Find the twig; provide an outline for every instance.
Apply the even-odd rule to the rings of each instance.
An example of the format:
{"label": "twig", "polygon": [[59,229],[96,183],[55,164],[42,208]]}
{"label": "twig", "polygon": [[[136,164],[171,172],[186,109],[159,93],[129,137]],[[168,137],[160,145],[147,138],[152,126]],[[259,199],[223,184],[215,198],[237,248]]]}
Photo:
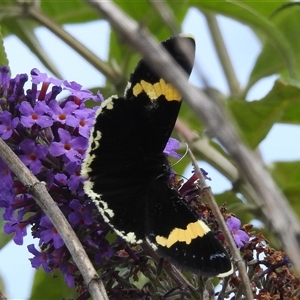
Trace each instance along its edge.
{"label": "twig", "polygon": [[7,165],[29,191],[38,204],[51,221],[59,233],[72,256],[82,275],[92,297],[97,300],[108,300],[108,298],[103,283],[98,277],[96,272],[81,244],[79,240],[68,222],[60,210],[47,191],[45,184],[41,183],[21,161],[11,149],[6,144],[1,138],[0,141],[0,156]]}
{"label": "twig", "polygon": [[[43,25],[57,36],[89,62],[93,66],[107,77],[112,83],[119,84],[122,79],[120,72],[112,67],[106,62],[102,60],[78,40],[76,39],[58,24],[54,22],[54,20],[50,18],[40,9],[38,5],[31,3],[24,11],[25,15],[36,21],[39,25]],[[21,9],[24,4],[25,3],[21,2]],[[28,5],[28,3],[25,4]]]}
{"label": "twig", "polygon": [[236,96],[239,95],[240,89],[240,85],[236,75],[230,58],[224,41],[217,21],[216,16],[212,15],[208,13],[204,13],[214,44],[216,50],[223,70],[226,77],[229,88],[232,96]]}
{"label": "twig", "polygon": [[85,0],[91,5],[100,13],[111,22],[112,26],[123,36],[125,40],[136,48],[145,58],[155,70],[178,89],[191,107],[206,125],[211,136],[218,139],[229,154],[235,161],[245,181],[249,182],[256,194],[256,203],[260,206],[265,217],[269,221],[268,225],[282,241],[285,250],[296,269],[300,270],[300,224],[298,219],[285,198],[255,154],[246,147],[241,141],[236,130],[229,120],[225,113],[225,108],[193,86],[188,83],[187,76],[177,65],[173,58],[172,60],[164,49],[159,45],[155,41],[145,30],[140,28],[137,22],[134,21],[125,14],[110,0],[102,1]]}
{"label": "twig", "polygon": [[171,31],[173,35],[175,35],[179,33],[179,28],[175,20],[176,20],[173,12],[168,4],[163,0],[158,1],[154,0],[151,0],[149,1],[155,9],[157,13],[158,14],[159,14],[166,25]]}
{"label": "twig", "polygon": [[235,263],[236,263],[243,282],[245,293],[245,297],[249,300],[253,299],[253,295],[245,264],[241,256],[239,251],[236,246],[231,234],[226,224],[217,204],[212,194],[210,188],[206,184],[205,180],[201,171],[200,170],[196,160],[191,150],[188,150],[196,173],[199,179],[198,179],[203,192],[204,197],[207,198],[214,215],[218,221],[218,223],[227,241],[233,258]]}

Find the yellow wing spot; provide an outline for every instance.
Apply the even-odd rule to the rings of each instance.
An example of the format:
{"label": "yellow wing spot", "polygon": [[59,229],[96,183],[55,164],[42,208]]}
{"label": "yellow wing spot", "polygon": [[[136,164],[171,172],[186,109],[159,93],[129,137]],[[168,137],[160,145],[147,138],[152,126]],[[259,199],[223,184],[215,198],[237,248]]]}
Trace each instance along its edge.
{"label": "yellow wing spot", "polygon": [[152,86],[154,86],[155,93],[156,91],[156,95],[162,95],[164,93],[161,85],[161,80],[163,81],[161,78],[160,82],[156,83]]}
{"label": "yellow wing spot", "polygon": [[170,84],[166,83],[164,79],[160,79],[160,81],[156,83],[152,84],[143,80],[142,80],[133,87],[133,95],[137,97],[137,96],[143,92],[145,92],[152,102],[158,99],[161,95],[165,96],[166,101],[180,101],[182,97],[180,93]]}
{"label": "yellow wing spot", "polygon": [[172,245],[178,242],[185,242],[186,244],[190,244],[192,240],[198,237],[202,237],[203,236],[210,231],[209,227],[202,221],[201,222],[200,220],[193,223],[189,223],[186,229],[184,229],[176,228],[172,230],[168,237],[158,236],[156,236],[156,242],[160,245],[164,247],[170,248]]}
{"label": "yellow wing spot", "polygon": [[137,97],[139,94],[143,92],[143,89],[140,83],[137,83],[133,88],[133,95]]}
{"label": "yellow wing spot", "polygon": [[160,95],[161,94],[157,94],[155,88],[155,83],[154,85],[143,80],[140,81],[142,82],[140,82],[143,89],[147,95],[151,100],[156,100]]}

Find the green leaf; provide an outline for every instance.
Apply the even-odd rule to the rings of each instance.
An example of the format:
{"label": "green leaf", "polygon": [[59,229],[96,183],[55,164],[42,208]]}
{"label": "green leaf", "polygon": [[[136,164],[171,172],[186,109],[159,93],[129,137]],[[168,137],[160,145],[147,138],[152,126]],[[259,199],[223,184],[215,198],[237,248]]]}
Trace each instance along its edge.
{"label": "green leaf", "polygon": [[89,5],[84,1],[81,0],[63,1],[56,2],[58,1],[41,0],[41,10],[45,13],[59,24],[72,23],[78,23],[91,21],[95,20],[99,20],[99,14]]}
{"label": "green leaf", "polygon": [[78,295],[76,293],[74,288],[69,288],[64,281],[62,274],[58,270],[55,275],[55,276],[45,273],[41,267],[35,274],[31,292],[30,300],[43,299],[76,299]]}
{"label": "green leaf", "polygon": [[[251,74],[247,89],[248,89],[256,82],[263,77],[265,77],[279,72],[284,75],[287,75],[286,66],[284,58],[280,52],[268,38],[264,43],[263,49],[256,62]],[[299,16],[300,12],[300,6],[295,6],[288,9],[284,10],[278,13],[273,19],[277,29],[284,35],[290,46],[292,51],[295,58],[295,67],[298,71],[300,67],[300,40],[297,38],[300,34],[300,20]],[[297,74],[298,79],[300,78],[299,70]]]}
{"label": "green leaf", "polygon": [[260,100],[249,102],[238,100],[231,100],[228,105],[240,129],[249,145],[254,148],[264,139],[274,124],[283,120],[286,122],[290,119],[298,118],[298,122],[300,123],[300,116],[297,117],[297,111],[300,115],[300,87],[286,82],[282,80],[277,80],[273,88],[267,96]]}
{"label": "green leaf", "polygon": [[[252,13],[247,13],[247,10],[250,9],[255,12],[259,15],[265,18],[270,18],[271,14],[283,5],[289,2],[288,0],[269,1],[267,2],[242,0],[238,1],[230,1],[226,0],[216,1],[193,1],[193,0],[189,2],[194,6],[195,6],[201,9],[204,9],[208,11],[222,14],[240,21],[244,23],[253,24],[261,21],[253,19]],[[243,7],[247,7],[246,11]]]}
{"label": "green leaf", "polygon": [[300,161],[293,161],[291,162],[278,162],[271,164],[269,168],[275,180],[278,184],[280,187],[285,188],[293,186],[299,186],[299,190],[300,188],[299,184],[300,180]]}
{"label": "green leaf", "polygon": [[300,82],[292,80],[284,80],[286,81],[282,81],[285,86],[290,89],[291,93],[291,95],[294,99],[294,100],[291,104],[284,112],[282,116],[278,122],[281,123],[297,125],[300,125],[300,102],[298,99],[299,96]]}
{"label": "green leaf", "polygon": [[[195,3],[198,8],[209,12],[220,13],[237,20],[250,26],[255,30],[260,32],[268,42],[276,48],[280,54],[291,77],[296,77],[297,73],[296,65],[296,61],[293,50],[292,43],[285,35],[269,17],[273,12],[287,1],[265,2],[261,2],[257,3],[248,1],[199,1]],[[251,79],[251,85],[249,82],[248,89],[253,83],[260,78],[257,77]]]}
{"label": "green leaf", "polygon": [[300,216],[300,200],[299,202],[300,186],[299,184],[300,180],[300,161],[294,161],[292,162],[281,162],[273,163],[269,168],[273,177],[280,187],[292,206],[296,213]]}
{"label": "green leaf", "polygon": [[8,61],[4,46],[2,32],[1,24],[0,26],[0,65],[4,65],[8,66]]}

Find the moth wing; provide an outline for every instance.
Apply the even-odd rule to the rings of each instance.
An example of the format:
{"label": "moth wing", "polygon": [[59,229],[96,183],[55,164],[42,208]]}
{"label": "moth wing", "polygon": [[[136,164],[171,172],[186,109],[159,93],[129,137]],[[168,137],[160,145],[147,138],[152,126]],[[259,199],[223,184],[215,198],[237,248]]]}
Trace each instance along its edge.
{"label": "moth wing", "polygon": [[227,252],[206,224],[201,220],[199,220],[197,215],[182,196],[173,188],[169,187],[162,183],[159,191],[157,191],[158,185],[152,187],[156,190],[149,193],[146,221],[146,234],[147,240],[150,244],[160,255],[165,257],[177,267],[208,277],[223,277],[232,273],[232,266]]}

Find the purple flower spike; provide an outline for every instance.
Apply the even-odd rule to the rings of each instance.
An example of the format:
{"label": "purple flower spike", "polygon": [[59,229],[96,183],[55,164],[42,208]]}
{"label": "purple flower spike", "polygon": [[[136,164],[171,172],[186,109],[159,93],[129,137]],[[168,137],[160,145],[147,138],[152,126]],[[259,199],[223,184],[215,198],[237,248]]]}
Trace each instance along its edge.
{"label": "purple flower spike", "polygon": [[245,243],[249,241],[249,237],[247,233],[244,231],[240,229],[241,225],[241,221],[235,217],[231,216],[233,217],[228,218],[226,222],[227,226],[229,229],[231,233],[238,248],[239,248],[243,247]]}
{"label": "purple flower spike", "polygon": [[[32,85],[25,93],[24,85],[28,78],[28,74],[22,74],[10,79],[8,67],[0,67],[0,136],[29,169],[34,173],[38,180],[45,183],[47,189],[61,211],[70,222],[92,261],[100,268],[99,262],[106,262],[103,258],[108,257],[108,253],[115,253],[115,249],[111,249],[117,245],[108,241],[106,236],[110,229],[100,217],[96,207],[87,198],[83,190],[83,179],[80,175],[82,160],[88,144],[88,139],[97,107],[87,108],[84,101],[88,99],[103,99],[99,92],[96,97],[89,91],[83,90],[81,85],[74,82],[63,81],[54,79],[36,69],[32,70]],[[43,268],[45,272],[62,272],[69,287],[76,285],[77,290],[84,293],[86,287],[78,270],[59,233],[34,200],[32,196],[0,158],[0,208],[4,222],[4,234],[14,234],[13,240],[15,244],[22,245],[24,237],[31,226],[31,234],[39,243],[40,249],[36,249],[34,245],[28,246],[28,251],[32,253],[31,264],[33,268]],[[61,101],[56,101],[63,89],[69,90],[72,94]]]}

